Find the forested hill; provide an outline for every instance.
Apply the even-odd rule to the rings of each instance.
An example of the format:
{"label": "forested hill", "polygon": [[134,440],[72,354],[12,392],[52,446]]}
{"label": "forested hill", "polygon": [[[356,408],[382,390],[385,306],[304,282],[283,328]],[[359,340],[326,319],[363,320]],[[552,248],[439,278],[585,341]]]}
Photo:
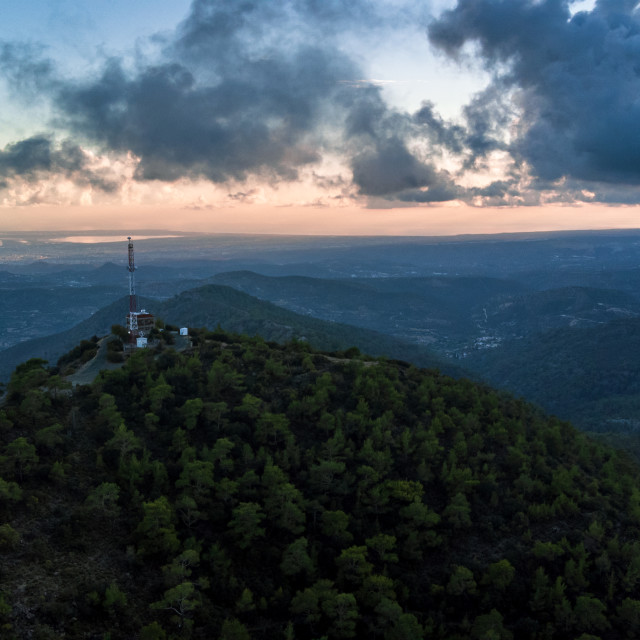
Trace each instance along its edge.
{"label": "forested hill", "polygon": [[193,350],[140,350],[120,369],[100,374],[93,384],[70,391],[61,378],[35,359],[19,367],[13,376],[0,415],[1,574],[0,621],[2,638],[183,639],[297,639],[382,638],[386,640],[447,639],[611,639],[635,637],[640,633],[640,497],[638,469],[625,458],[588,440],[567,424],[541,415],[529,405],[472,383],[400,363],[315,353],[300,341],[281,346],[261,339],[196,330]]}

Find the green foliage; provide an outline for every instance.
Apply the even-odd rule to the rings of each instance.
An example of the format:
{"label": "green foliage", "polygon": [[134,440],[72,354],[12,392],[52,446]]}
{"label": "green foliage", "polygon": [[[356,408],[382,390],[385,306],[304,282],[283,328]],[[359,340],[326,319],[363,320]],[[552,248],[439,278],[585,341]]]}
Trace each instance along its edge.
{"label": "green foliage", "polygon": [[29,473],[39,461],[39,457],[36,452],[36,447],[32,444],[24,437],[19,437],[9,443],[5,448],[5,453],[4,460],[7,464],[8,468],[13,471],[20,481],[23,479],[24,474]]}
{"label": "green foliage", "polygon": [[120,589],[115,582],[111,582],[106,588],[103,602],[103,606],[108,612],[123,611],[127,605],[127,599],[125,594]]}
{"label": "green foliage", "polygon": [[78,366],[87,362],[95,356],[98,350],[98,339],[95,335],[91,340],[82,340],[79,345],[59,358],[57,364],[63,370],[71,371]]}
{"label": "green foliage", "polygon": [[349,515],[340,510],[336,511],[324,511],[322,514],[322,533],[331,538],[335,539],[337,543],[345,545],[349,543],[353,540],[353,535],[348,531],[349,521]]}
{"label": "green foliage", "polygon": [[105,482],[100,485],[90,492],[85,501],[85,505],[93,512],[98,515],[108,517],[113,517],[117,516],[119,512],[119,508],[117,504],[120,492],[119,486],[114,483]]}
{"label": "green foliage", "polygon": [[141,553],[173,553],[181,546],[174,525],[174,512],[169,501],[164,495],[154,501],[143,503],[144,517],[135,531],[141,536],[140,549]]}
{"label": "green foliage", "polygon": [[478,616],[473,623],[471,631],[471,637],[475,640],[510,640],[514,637],[511,632],[504,628],[503,623],[503,617],[496,609],[492,609],[490,613]]}
{"label": "green foliage", "polygon": [[[629,637],[639,633],[640,543],[640,473],[628,459],[579,435],[568,424],[545,417],[529,405],[463,380],[455,380],[400,363],[321,355],[302,342],[283,347],[242,336],[194,330],[195,347],[181,354],[171,350],[135,353],[120,369],[102,373],[93,384],[64,393],[41,361],[20,368],[2,410],[0,434],[0,543],[4,557],[5,624],[15,625],[15,637],[188,638],[282,638],[475,639]],[[34,617],[11,616],[14,611],[34,611]]]}
{"label": "green foliage", "polygon": [[165,582],[170,585],[176,585],[181,583],[191,576],[194,568],[198,566],[200,561],[199,554],[195,549],[187,549],[176,557],[170,564],[163,567],[163,571],[165,578]]}
{"label": "green foliage", "polygon": [[45,366],[48,362],[40,358],[31,358],[26,362],[17,366],[13,374],[7,387],[7,393],[10,399],[17,403],[22,400],[27,391],[31,389],[37,389],[45,384],[50,375]]}
{"label": "green foliage", "polygon": [[280,567],[284,575],[291,576],[301,573],[308,575],[314,574],[314,564],[308,553],[308,542],[307,538],[298,538],[287,547],[283,554],[283,559]]}
{"label": "green foliage", "polygon": [[184,624],[183,619],[192,615],[192,612],[201,604],[196,590],[196,586],[193,582],[187,581],[179,584],[165,591],[162,598],[159,601],[152,603],[151,608],[155,610],[163,610],[173,613],[172,620],[180,627]]}
{"label": "green foliage", "polygon": [[10,604],[6,602],[5,593],[0,592],[0,620],[7,620],[12,612],[12,608]]}
{"label": "green foliage", "polygon": [[463,529],[472,526],[470,503],[464,494],[458,493],[453,498],[450,503],[446,508],[443,513],[444,516],[455,529]]}
{"label": "green foliage", "polygon": [[41,429],[35,433],[35,441],[38,446],[43,446],[52,449],[63,442],[63,438],[61,434],[64,428],[61,424],[55,424],[51,426]]}
{"label": "green foliage", "polygon": [[588,631],[603,631],[611,626],[605,614],[606,610],[606,605],[596,598],[589,596],[583,595],[577,597],[574,612],[577,621],[580,628],[586,629]]}
{"label": "green foliage", "polygon": [[118,363],[124,361],[124,345],[122,340],[119,339],[115,340],[110,340],[107,344],[107,349],[106,360],[111,363]]}
{"label": "green foliage", "polygon": [[20,534],[8,524],[2,524],[0,527],[0,549],[12,549],[16,547],[20,539]]}
{"label": "green foliage", "polygon": [[135,435],[132,431],[128,429],[124,423],[121,423],[115,428],[113,437],[106,443],[106,447],[113,449],[119,453],[120,460],[124,460],[133,452],[141,448],[140,440]]}
{"label": "green foliage", "polygon": [[477,585],[472,572],[466,567],[459,565],[454,565],[452,573],[450,577],[446,588],[448,593],[454,596],[460,596],[464,594],[471,594],[475,593]]}
{"label": "green foliage", "polygon": [[495,563],[492,563],[487,569],[482,579],[482,584],[501,591],[507,589],[514,579],[516,571],[512,564],[507,559],[503,559]]}
{"label": "green foliage", "polygon": [[4,410],[0,410],[0,433],[4,432],[8,432],[13,426],[13,422],[8,418],[6,413]]}
{"label": "green foliage", "polygon": [[49,478],[55,483],[61,484],[65,481],[66,477],[66,473],[64,464],[59,461],[55,461],[53,464],[49,473]]}
{"label": "green foliage", "polygon": [[617,608],[617,612],[620,619],[624,626],[626,627],[628,636],[632,637],[636,635],[640,632],[640,601],[626,597]]}
{"label": "green foliage", "polygon": [[191,398],[186,401],[182,408],[182,410],[184,417],[184,423],[186,430],[193,430],[197,424],[198,419],[204,408],[204,404],[201,398]]}
{"label": "green foliage", "polygon": [[118,338],[123,342],[127,342],[129,337],[128,334],[128,330],[124,326],[117,324],[111,325],[111,333]]}
{"label": "green foliage", "polygon": [[238,619],[233,618],[231,619],[227,619],[223,622],[219,638],[222,640],[251,640],[251,636],[245,626]]}
{"label": "green foliage", "polygon": [[352,546],[346,549],[343,549],[336,561],[340,578],[346,583],[359,584],[367,574],[371,572],[373,566],[367,559],[367,546]]}
{"label": "green foliage", "polygon": [[160,624],[156,620],[150,624],[144,626],[140,631],[140,640],[166,640],[166,633]]}
{"label": "green foliage", "polygon": [[265,517],[259,504],[250,502],[242,502],[233,509],[231,518],[229,522],[229,529],[233,536],[235,544],[241,549],[246,549],[256,542],[256,540],[265,536],[265,529],[260,526]]}
{"label": "green foliage", "polygon": [[20,487],[16,482],[3,480],[5,479],[0,478],[0,499],[4,504],[8,504],[11,502],[17,502],[21,500],[23,495],[22,489]]}

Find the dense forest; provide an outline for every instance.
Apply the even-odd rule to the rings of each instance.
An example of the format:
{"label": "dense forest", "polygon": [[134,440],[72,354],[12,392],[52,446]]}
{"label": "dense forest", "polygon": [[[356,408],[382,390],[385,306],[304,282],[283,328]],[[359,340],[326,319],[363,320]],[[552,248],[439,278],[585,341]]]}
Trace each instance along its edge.
{"label": "dense forest", "polygon": [[[240,335],[202,329],[192,332],[192,347],[178,353],[160,339],[157,347],[135,352],[119,369],[101,373],[92,384],[71,388],[59,370],[36,358],[19,366],[11,378],[0,414],[0,636],[4,638],[179,639],[303,639],[376,638],[398,640],[470,638],[480,640],[633,638],[640,635],[640,489],[638,468],[623,455],[590,440],[567,423],[547,417],[527,403],[463,379],[458,380],[400,362],[366,358],[355,349],[325,355],[296,340],[282,345]],[[62,362],[89,357],[89,344]]]}

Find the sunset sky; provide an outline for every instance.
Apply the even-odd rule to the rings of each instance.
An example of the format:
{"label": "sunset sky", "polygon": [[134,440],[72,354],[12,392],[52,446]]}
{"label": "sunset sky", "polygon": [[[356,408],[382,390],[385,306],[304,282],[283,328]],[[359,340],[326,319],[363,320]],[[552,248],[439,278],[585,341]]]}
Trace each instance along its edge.
{"label": "sunset sky", "polygon": [[222,232],[421,235],[559,229],[640,227],[640,11],[635,0],[423,0],[134,0],[32,0],[3,7],[0,31],[0,230],[154,228]]}

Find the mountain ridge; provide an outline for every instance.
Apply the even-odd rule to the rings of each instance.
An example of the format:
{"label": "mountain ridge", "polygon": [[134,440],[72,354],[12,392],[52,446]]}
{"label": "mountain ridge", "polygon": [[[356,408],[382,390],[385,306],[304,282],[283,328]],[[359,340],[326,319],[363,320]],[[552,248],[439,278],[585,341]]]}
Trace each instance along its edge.
{"label": "mountain ridge", "polygon": [[[161,301],[140,297],[137,303],[169,323],[195,327],[225,325],[224,329],[252,334],[263,332],[266,339],[283,341],[305,338],[327,350],[338,350],[356,346],[375,355],[386,355],[403,359],[413,359],[422,366],[439,366],[451,372],[459,371],[456,366],[440,359],[426,350],[379,333],[346,325],[331,323],[300,315],[223,285],[204,285],[181,293],[167,300]],[[108,333],[112,324],[124,324],[128,306],[128,296],[125,296],[68,330],[55,335],[24,342],[0,352],[0,379],[7,379],[17,365],[33,357],[42,357],[54,364],[61,355],[72,348],[83,339]]]}

